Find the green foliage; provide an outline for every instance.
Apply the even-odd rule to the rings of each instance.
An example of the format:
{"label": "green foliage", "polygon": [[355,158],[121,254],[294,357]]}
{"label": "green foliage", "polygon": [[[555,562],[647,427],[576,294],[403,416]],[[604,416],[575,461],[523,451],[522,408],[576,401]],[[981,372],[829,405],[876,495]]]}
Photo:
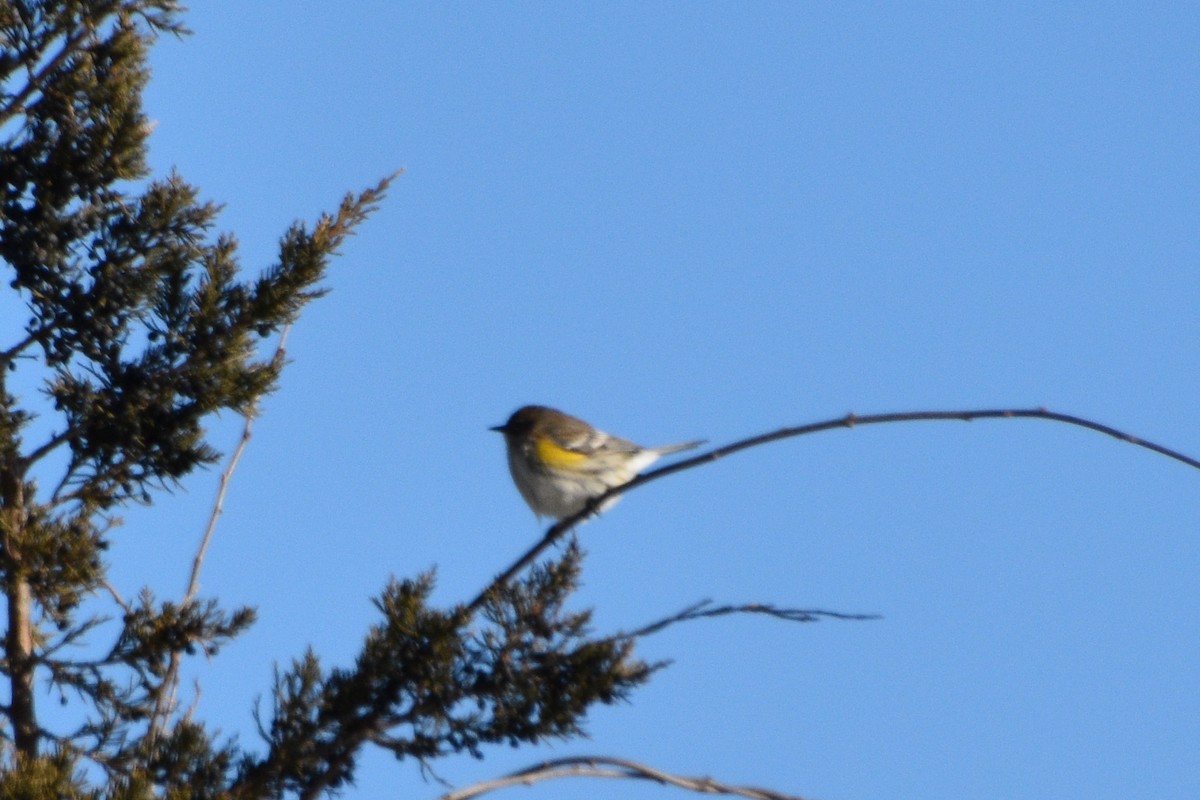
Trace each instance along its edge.
{"label": "green foliage", "polygon": [[313,787],[336,789],[352,778],[356,753],[366,741],[390,750],[397,758],[425,761],[461,752],[482,756],[481,745],[497,743],[516,745],[581,734],[586,710],[595,703],[614,703],[648,679],[654,667],[633,659],[631,639],[589,639],[589,612],[567,613],[563,604],[577,586],[581,552],[573,545],[558,559],[535,569],[525,579],[493,591],[480,626],[461,607],[448,611],[428,607],[433,576],[390,583],[376,603],[384,619],[371,628],[353,668],[323,671],[312,652],[277,676],[270,722],[259,724],[270,749],[265,757],[243,762],[239,784],[266,790],[266,797],[291,791],[302,795]]}
{"label": "green foliage", "polygon": [[74,759],[61,751],[49,757],[19,757],[11,769],[0,772],[0,797],[12,800],[99,800],[101,792],[85,788]]}
{"label": "green foliage", "polygon": [[[460,753],[480,757],[488,744],[520,745],[579,735],[590,706],[622,700],[656,668],[633,659],[631,639],[592,636],[588,613],[566,611],[583,556],[575,546],[511,584],[494,588],[480,611],[431,607],[432,575],[389,583],[376,601],[380,620],[368,630],[354,664],[327,669],[311,651],[277,674],[269,711],[258,716],[263,743],[257,748],[222,739],[174,705],[179,662],[194,655],[212,656],[255,621],[253,609],[224,610],[215,599],[160,600],[145,589],[130,603],[108,586],[104,556],[119,505],[144,502],[220,456],[206,437],[205,422],[222,409],[249,416],[278,382],[282,361],[261,354],[262,341],[291,324],[306,304],[320,295],[330,257],[380,201],[390,179],[343,199],[336,211],[283,233],[277,263],[252,279],[243,278],[234,238],[213,232],[218,209],[176,174],[150,181],[146,168],[147,122],[141,108],[148,50],[157,34],[182,32],[179,4],[165,0],[0,1],[0,254],[6,285],[25,305],[21,334],[0,348],[0,583],[9,615],[0,674],[11,702],[0,707],[0,798],[218,798],[313,797],[349,784],[363,748],[371,745],[420,763]],[[38,714],[37,701],[48,690],[77,714],[74,728],[52,730]],[[41,382],[46,402],[36,407],[7,390],[6,381],[17,370],[30,370]],[[111,600],[112,614],[84,614],[88,597]],[[52,433],[30,433],[38,413],[51,417]]]}

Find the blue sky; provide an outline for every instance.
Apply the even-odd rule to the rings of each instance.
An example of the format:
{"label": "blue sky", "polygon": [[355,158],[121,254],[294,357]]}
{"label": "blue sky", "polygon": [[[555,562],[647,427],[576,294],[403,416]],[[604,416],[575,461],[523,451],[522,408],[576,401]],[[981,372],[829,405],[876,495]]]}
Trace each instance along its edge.
{"label": "blue sky", "polygon": [[[202,717],[252,744],[252,708],[273,670],[311,645],[328,664],[348,663],[386,578],[438,567],[440,603],[468,599],[542,532],[511,486],[494,426],[527,401],[556,405],[613,432],[651,444],[703,436],[714,442],[854,412],[1047,405],[1200,455],[1200,158],[1200,13],[1186,4],[542,3],[456,4],[224,2],[196,3],[190,39],[161,41],[147,98],[155,172],[174,168],[226,207],[220,224],[238,235],[248,272],[268,266],[279,234],[400,166],[408,170],[333,267],[329,294],[306,312],[289,340],[290,369],[259,420],[205,568],[203,592],[260,609],[259,626],[211,663],[196,664]],[[594,713],[591,740],[441,762],[440,775],[458,786],[556,755],[600,753],[823,799],[1200,796],[1200,472],[1089,432],[1037,421],[907,424],[837,431],[772,445],[644,487],[580,533],[589,553],[579,604],[594,605],[599,628],[634,627],[706,597],[882,614],[880,622],[796,625],[745,618],[696,623],[647,640],[643,655],[675,662],[629,704]],[[150,509],[131,508],[112,552],[115,584],[128,595],[144,583],[178,595],[216,484],[211,471]],[[351,797],[437,796],[415,765],[368,756]],[[513,792],[536,797],[662,797],[672,789],[577,781]],[[224,419],[213,432],[231,444],[237,420]]]}

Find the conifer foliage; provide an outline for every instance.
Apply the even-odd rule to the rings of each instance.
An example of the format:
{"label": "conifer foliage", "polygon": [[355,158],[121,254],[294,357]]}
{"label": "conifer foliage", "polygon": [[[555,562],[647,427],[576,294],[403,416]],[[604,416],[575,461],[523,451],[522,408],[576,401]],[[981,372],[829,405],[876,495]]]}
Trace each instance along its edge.
{"label": "conifer foliage", "polygon": [[[223,409],[250,416],[278,380],[283,362],[262,354],[263,339],[278,335],[321,290],[331,256],[381,200],[390,179],[344,199],[334,212],[284,232],[275,265],[248,279],[239,266],[235,239],[214,231],[217,209],[179,175],[149,176],[145,156],[150,127],[141,108],[148,49],[159,35],[183,35],[182,7],[172,0],[0,0],[0,270],[22,318],[2,320],[12,340],[0,342],[0,584],[7,615],[0,676],[0,798],[228,798],[315,797],[348,784],[363,747],[380,747],[419,764],[456,753],[479,755],[488,743],[520,744],[576,735],[590,705],[622,699],[655,669],[632,658],[630,637],[593,637],[587,614],[565,612],[563,603],[577,584],[580,554],[575,547],[493,592],[478,609],[430,607],[431,575],[388,584],[376,601],[379,613],[353,665],[326,668],[314,653],[277,655],[282,666],[256,714],[262,741],[237,743],[221,738],[174,704],[171,662],[197,655],[212,656],[255,621],[252,608],[225,609],[216,598],[158,599],[145,590],[129,602],[107,586],[105,549],[121,529],[112,525],[114,511],[131,502],[149,504],[193,471],[221,457],[206,438],[205,420]],[[48,724],[38,705],[46,696],[63,699],[76,720],[65,728]],[[45,397],[17,397],[10,377],[35,375]],[[106,599],[119,632],[104,624],[88,598]]]}

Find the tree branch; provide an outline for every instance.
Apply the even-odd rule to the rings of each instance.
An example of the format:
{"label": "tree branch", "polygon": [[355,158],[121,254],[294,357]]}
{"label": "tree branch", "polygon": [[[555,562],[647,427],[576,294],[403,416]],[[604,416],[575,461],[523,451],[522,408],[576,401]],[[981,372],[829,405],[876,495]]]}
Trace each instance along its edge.
{"label": "tree branch", "polygon": [[[82,44],[99,28],[113,18],[125,14],[137,14],[144,19],[152,30],[164,30],[179,34],[187,33],[187,29],[173,20],[171,11],[157,13],[141,0],[112,0],[106,4],[94,2],[79,21],[73,16],[65,20],[63,30],[55,31],[29,51],[20,55],[21,63],[28,77],[25,86],[8,100],[0,109],[0,125],[7,123],[12,117],[26,111],[28,101],[33,94],[41,90],[51,74],[58,70],[68,58],[78,52]],[[59,37],[63,42],[57,53],[41,61],[31,61],[29,56],[43,56]]]}
{"label": "tree branch", "polygon": [[15,360],[19,357],[24,350],[37,341],[38,333],[31,333],[8,349],[0,352],[0,368],[6,368]]}
{"label": "tree branch", "polygon": [[63,34],[64,38],[63,47],[35,73],[31,73],[27,84],[8,101],[5,107],[0,108],[0,124],[4,124],[16,114],[24,112],[26,103],[33,94],[40,89],[49,75],[60,67],[67,58],[75,52],[92,31],[86,27],[81,27],[75,31]]}
{"label": "tree branch", "polygon": [[[250,440],[257,408],[250,408],[245,415],[241,435],[219,479],[217,491],[208,521],[194,557],[185,593],[181,601],[181,606],[186,606],[194,600],[200,585],[200,575],[208,549],[223,511],[225,499],[232,476]],[[148,737],[153,743],[166,727],[168,719],[175,709],[181,659],[181,651],[177,648],[171,651],[168,667],[159,690],[151,716]],[[291,327],[289,322],[282,328],[272,361],[277,366],[282,363],[286,355],[286,340]]]}
{"label": "tree branch", "polygon": [[663,785],[672,786],[703,794],[718,794],[738,796],[758,800],[804,800],[800,797],[757,787],[733,785],[700,776],[687,776],[671,773],[630,760],[604,756],[578,756],[552,760],[499,778],[481,782],[442,795],[438,800],[469,800],[495,790],[517,786],[526,786],[545,780],[574,777],[587,777],[647,780]]}
{"label": "tree branch", "polygon": [[659,632],[676,624],[699,619],[738,614],[759,614],[793,622],[816,622],[822,619],[832,619],[852,621],[869,621],[881,619],[881,614],[854,614],[815,609],[801,609],[781,608],[770,604],[752,603],[732,605],[713,606],[712,601],[705,599],[694,604],[673,615],[660,619],[628,632],[618,634],[613,638],[638,638]]}
{"label": "tree branch", "polygon": [[[231,478],[252,436],[253,423],[257,413],[257,408],[250,408],[245,416],[241,436],[228,462],[219,479],[218,488],[207,525],[194,558],[187,588],[182,603],[187,604],[193,600],[199,589],[199,577],[207,551],[224,507],[224,503]],[[289,322],[282,328],[272,361],[275,366],[281,365],[286,356],[286,342],[291,326]]]}
{"label": "tree branch", "polygon": [[783,439],[835,429],[885,423],[923,421],[970,421],[980,419],[1040,419],[1072,425],[1101,433],[1167,457],[1199,470],[1200,460],[1101,423],[1078,416],[1038,408],[1034,409],[1003,409],[897,412],[858,416],[852,412],[846,416],[795,427],[789,427],[743,439],[698,455],[643,473],[624,484],[612,488],[594,498],[577,514],[561,519],[549,528],[543,537],[486,587],[467,607],[468,612],[477,610],[495,587],[505,584],[531,563],[545,550],[587,518],[597,513],[604,502],[649,482],[726,457],[740,451]]}
{"label": "tree branch", "polygon": [[[68,425],[65,430],[50,437],[41,445],[22,458],[22,465],[27,468],[72,438],[78,431]],[[67,478],[65,476],[63,481],[56,488],[53,502],[58,498]]]}

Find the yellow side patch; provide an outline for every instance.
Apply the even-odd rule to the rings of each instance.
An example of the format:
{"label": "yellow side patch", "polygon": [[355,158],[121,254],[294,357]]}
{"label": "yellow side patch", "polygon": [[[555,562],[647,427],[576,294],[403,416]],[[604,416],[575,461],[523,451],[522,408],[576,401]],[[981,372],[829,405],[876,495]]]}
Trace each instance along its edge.
{"label": "yellow side patch", "polygon": [[537,457],[546,465],[553,468],[575,468],[582,462],[586,461],[588,456],[582,453],[564,448],[557,444],[551,437],[543,436],[535,439],[535,449]]}

